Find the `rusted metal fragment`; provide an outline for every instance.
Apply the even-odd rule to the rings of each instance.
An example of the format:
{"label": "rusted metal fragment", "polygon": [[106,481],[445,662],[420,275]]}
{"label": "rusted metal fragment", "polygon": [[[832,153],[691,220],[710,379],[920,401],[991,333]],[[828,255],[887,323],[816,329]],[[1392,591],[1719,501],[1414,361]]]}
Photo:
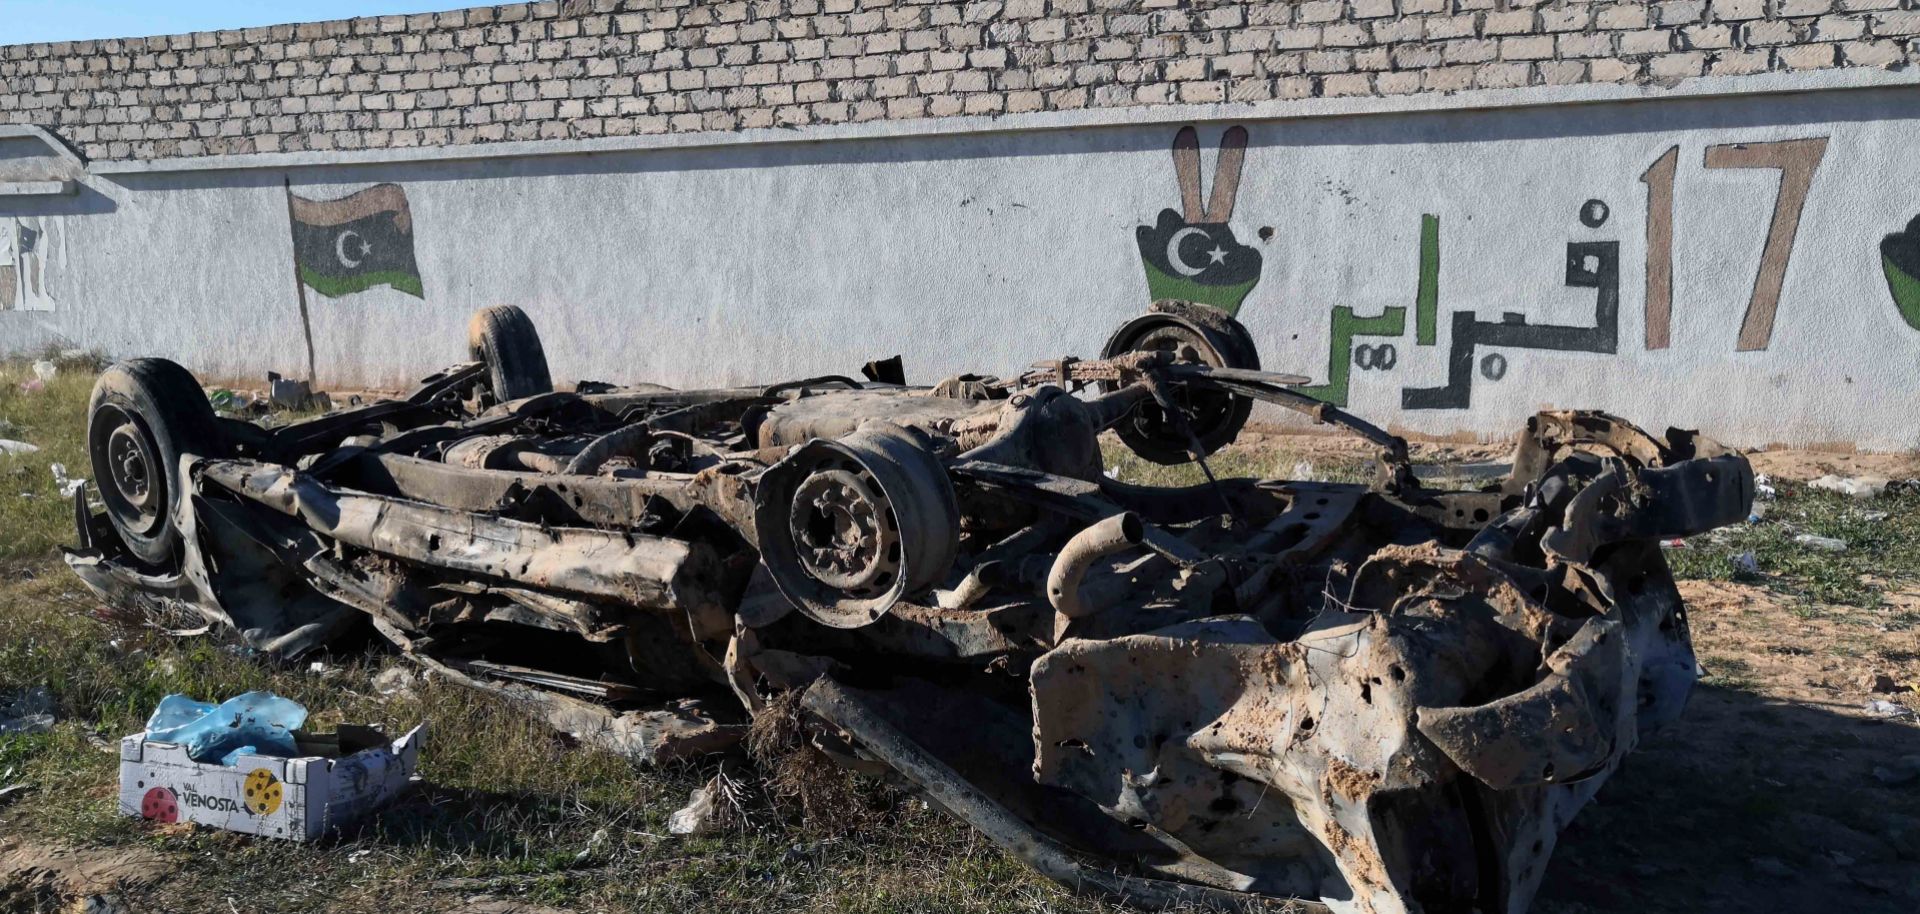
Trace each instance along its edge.
{"label": "rusted metal fragment", "polygon": [[1620,734],[1632,732],[1631,721],[1623,721],[1622,695],[1632,695],[1632,684],[1623,682],[1625,641],[1618,622],[1596,618],[1584,624],[1574,639],[1548,659],[1549,676],[1527,689],[1474,708],[1419,708],[1417,719],[1420,732],[1441,748],[1454,763],[1494,790],[1584,779],[1603,770],[1613,757]]}
{"label": "rusted metal fragment", "polygon": [[288,515],[302,517],[313,529],[338,540],[388,556],[483,577],[520,581],[572,594],[618,600],[641,606],[680,610],[714,601],[715,558],[699,543],[584,528],[551,528],[390,498],[334,490],[301,473],[246,461],[209,461],[197,467],[203,476],[224,488]]}
{"label": "rusted metal fragment", "polygon": [[816,681],[804,695],[802,706],[852,738],[859,749],[876,757],[917,786],[930,800],[971,825],[1046,877],[1079,890],[1153,908],[1196,906],[1207,910],[1324,912],[1325,907],[1307,900],[1271,898],[1158,879],[1136,877],[1086,864],[1069,849],[1043,833],[904,734],[858,694],[827,678]]}
{"label": "rusted metal fragment", "polygon": [[416,657],[436,672],[475,688],[503,695],[534,710],[555,729],[588,744],[618,753],[645,765],[725,751],[737,745],[745,738],[747,727],[743,722],[724,722],[714,717],[714,705],[695,699],[678,700],[666,706],[649,710],[615,711],[602,704],[561,695],[543,689],[498,683],[462,674],[427,656]]}

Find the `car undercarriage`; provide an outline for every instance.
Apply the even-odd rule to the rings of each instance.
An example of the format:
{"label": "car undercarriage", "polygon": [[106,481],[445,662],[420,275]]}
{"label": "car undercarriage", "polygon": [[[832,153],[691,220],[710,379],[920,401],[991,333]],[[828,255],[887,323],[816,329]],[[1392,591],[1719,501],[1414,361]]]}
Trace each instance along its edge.
{"label": "car undercarriage", "polygon": [[[691,391],[591,383],[556,393],[533,325],[517,307],[476,314],[469,361],[430,376],[408,394],[272,428],[215,415],[191,375],[163,359],[116,363],[96,387],[88,426],[100,511],[78,493],[72,569],[104,599],[192,608],[262,651],[293,658],[369,627],[450,679],[525,700],[560,727],[650,761],[731,747],[750,719],[796,697],[815,747],[856,770],[892,773],[1050,878],[1131,902],[1354,912],[1524,912],[1560,831],[1648,730],[1678,718],[1697,677],[1685,610],[1658,544],[1746,518],[1755,486],[1746,459],[1683,429],[1657,437],[1601,412],[1547,411],[1526,420],[1507,477],[1470,490],[1429,488],[1414,474],[1405,440],[1293,389],[1308,379],[1263,371],[1245,328],[1208,307],[1164,301],[1114,334],[1099,358],[1046,361],[1011,377],[962,375],[911,387],[896,359],[868,364],[861,377],[811,377],[758,387]],[[1236,438],[1257,402],[1296,412],[1366,440],[1378,469],[1368,484],[1215,477],[1205,459]],[[1106,438],[1157,464],[1200,463],[1205,481],[1182,487],[1132,485],[1106,476],[1101,449]]]}

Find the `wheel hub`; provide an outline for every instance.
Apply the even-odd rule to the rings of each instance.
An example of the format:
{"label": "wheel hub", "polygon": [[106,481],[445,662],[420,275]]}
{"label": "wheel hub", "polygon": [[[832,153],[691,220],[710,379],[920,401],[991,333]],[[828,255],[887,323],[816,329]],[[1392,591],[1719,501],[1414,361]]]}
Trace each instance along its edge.
{"label": "wheel hub", "polygon": [[108,456],[112,482],[123,498],[145,515],[153,513],[150,506],[153,494],[151,456],[139,430],[129,422],[119,426],[110,433],[108,445]]}
{"label": "wheel hub", "polygon": [[806,478],[796,490],[789,518],[789,529],[806,573],[829,586],[850,591],[884,590],[891,585],[899,563],[898,537],[888,523],[886,503],[869,479],[846,469],[823,469]]}

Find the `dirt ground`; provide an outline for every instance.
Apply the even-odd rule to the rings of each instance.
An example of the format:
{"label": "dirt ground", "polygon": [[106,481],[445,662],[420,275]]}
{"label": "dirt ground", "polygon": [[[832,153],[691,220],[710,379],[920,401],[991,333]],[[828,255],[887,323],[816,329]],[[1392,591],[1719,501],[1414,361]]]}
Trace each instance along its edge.
{"label": "dirt ground", "polygon": [[[1891,698],[1870,686],[1876,675],[1910,683],[1920,676],[1920,631],[1876,631],[1845,615],[1811,615],[1753,585],[1685,580],[1680,587],[1690,609],[1695,645],[1708,676],[1677,725],[1645,742],[1563,835],[1534,910],[1547,914],[1752,911],[1912,912],[1920,909],[1920,768],[1901,784],[1885,783],[1874,769],[1898,779],[1901,766],[1920,762],[1920,726],[1872,717],[1863,710],[1870,700]],[[1906,590],[1889,602],[1920,605],[1920,591]]]}

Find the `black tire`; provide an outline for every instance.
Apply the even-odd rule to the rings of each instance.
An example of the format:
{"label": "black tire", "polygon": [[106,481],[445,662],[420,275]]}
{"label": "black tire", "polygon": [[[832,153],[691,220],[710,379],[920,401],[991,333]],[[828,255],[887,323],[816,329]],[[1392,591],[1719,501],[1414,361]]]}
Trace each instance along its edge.
{"label": "black tire", "polygon": [[132,555],[150,565],[166,567],[175,563],[179,538],[173,515],[184,490],[178,475],[182,453],[211,457],[228,457],[231,451],[201,386],[188,371],[168,359],[144,358],[115,362],[96,381],[89,401],[87,439],[93,477],[114,528]]}
{"label": "black tire", "polygon": [[[1141,350],[1175,350],[1189,345],[1203,362],[1213,367],[1258,370],[1260,366],[1255,344],[1243,325],[1222,313],[1192,314],[1158,310],[1125,323],[1109,340],[1103,351],[1103,358]],[[1252,398],[1213,390],[1174,393],[1186,412],[1191,428],[1200,440],[1203,453],[1209,455],[1233,442],[1248,421],[1253,405]],[[1127,447],[1146,460],[1165,465],[1190,462],[1189,444],[1155,402],[1143,404],[1114,428]]]}
{"label": "black tire", "polygon": [[469,353],[473,360],[483,362],[488,368],[491,388],[497,401],[506,402],[553,391],[554,387],[542,344],[531,319],[518,306],[504,305],[485,308],[475,313],[469,324]]}

